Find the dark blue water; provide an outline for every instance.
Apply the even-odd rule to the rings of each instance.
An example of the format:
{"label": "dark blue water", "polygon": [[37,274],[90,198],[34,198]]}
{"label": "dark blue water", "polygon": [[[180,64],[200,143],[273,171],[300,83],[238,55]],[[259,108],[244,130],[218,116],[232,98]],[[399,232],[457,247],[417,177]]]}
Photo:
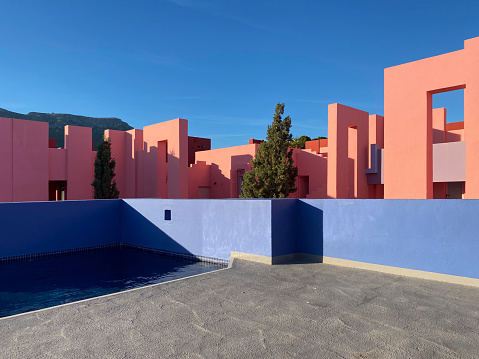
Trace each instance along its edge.
{"label": "dark blue water", "polygon": [[223,268],[222,266],[189,261],[134,248],[122,247],[89,251],[71,253],[59,256],[39,258],[29,261],[0,263],[0,317],[12,315],[103,295],[207,272]]}

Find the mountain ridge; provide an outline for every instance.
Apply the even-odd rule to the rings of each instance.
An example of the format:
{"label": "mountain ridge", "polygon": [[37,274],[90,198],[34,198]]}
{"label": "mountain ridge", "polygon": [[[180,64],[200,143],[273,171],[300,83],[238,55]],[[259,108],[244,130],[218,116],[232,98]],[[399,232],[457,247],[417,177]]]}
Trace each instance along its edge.
{"label": "mountain ridge", "polygon": [[92,117],[79,115],[52,113],[30,112],[27,114],[18,113],[1,108],[0,109],[0,117],[12,118],[36,121],[49,123],[49,138],[55,138],[57,147],[64,147],[64,126],[69,125],[87,127],[92,127],[92,140],[94,143],[94,149],[96,150],[98,145],[103,139],[104,130],[107,129],[125,131],[133,129],[127,122],[115,117]]}

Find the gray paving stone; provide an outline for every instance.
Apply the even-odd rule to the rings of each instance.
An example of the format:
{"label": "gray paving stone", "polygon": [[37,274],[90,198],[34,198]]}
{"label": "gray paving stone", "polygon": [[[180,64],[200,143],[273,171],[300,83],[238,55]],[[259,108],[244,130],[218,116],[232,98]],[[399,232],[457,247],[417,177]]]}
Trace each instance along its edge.
{"label": "gray paving stone", "polygon": [[477,288],[320,264],[301,263],[271,266],[236,260],[232,268],[137,290],[8,318],[0,319],[0,358],[267,358],[479,358],[479,289]]}

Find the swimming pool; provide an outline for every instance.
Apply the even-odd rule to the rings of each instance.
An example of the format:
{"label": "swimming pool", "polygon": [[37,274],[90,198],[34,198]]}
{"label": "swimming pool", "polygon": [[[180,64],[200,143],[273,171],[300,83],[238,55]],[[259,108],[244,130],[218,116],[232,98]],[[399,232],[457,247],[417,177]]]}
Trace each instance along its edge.
{"label": "swimming pool", "polygon": [[14,261],[8,261],[0,264],[0,317],[8,316],[122,291],[216,270],[226,267],[221,264],[200,262],[182,258],[163,255],[155,252],[123,246],[118,246],[99,250],[81,251],[52,256],[35,258],[30,260]]}

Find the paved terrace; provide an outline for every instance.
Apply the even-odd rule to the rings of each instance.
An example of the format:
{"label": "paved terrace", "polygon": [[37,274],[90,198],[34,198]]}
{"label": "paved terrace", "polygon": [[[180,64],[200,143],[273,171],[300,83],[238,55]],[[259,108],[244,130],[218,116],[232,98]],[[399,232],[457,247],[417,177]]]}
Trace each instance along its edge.
{"label": "paved terrace", "polygon": [[479,356],[479,288],[423,280],[321,264],[297,264],[270,266],[236,260],[232,268],[137,290],[0,320],[0,358],[148,358],[167,357],[190,358],[232,358],[236,357],[263,358],[315,357],[322,358],[470,358]]}

